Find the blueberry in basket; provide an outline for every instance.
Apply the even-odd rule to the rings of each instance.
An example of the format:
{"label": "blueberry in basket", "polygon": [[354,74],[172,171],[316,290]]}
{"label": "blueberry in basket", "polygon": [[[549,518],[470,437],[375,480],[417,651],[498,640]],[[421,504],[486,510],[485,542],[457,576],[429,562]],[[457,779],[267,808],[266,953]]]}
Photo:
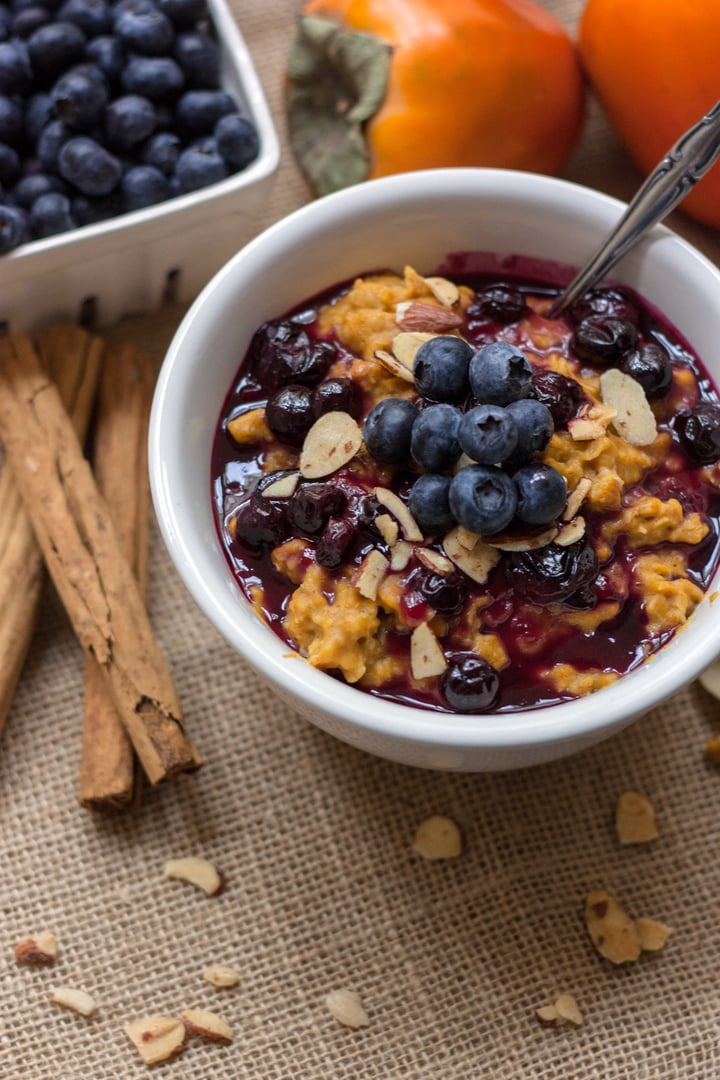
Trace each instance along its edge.
{"label": "blueberry in basket", "polygon": [[13,1],[0,9],[8,14],[0,28],[0,254],[8,253],[20,244],[64,232],[208,187],[249,166],[260,153],[257,131],[236,100],[219,86],[220,51],[204,0],[114,0],[67,0],[63,3]]}

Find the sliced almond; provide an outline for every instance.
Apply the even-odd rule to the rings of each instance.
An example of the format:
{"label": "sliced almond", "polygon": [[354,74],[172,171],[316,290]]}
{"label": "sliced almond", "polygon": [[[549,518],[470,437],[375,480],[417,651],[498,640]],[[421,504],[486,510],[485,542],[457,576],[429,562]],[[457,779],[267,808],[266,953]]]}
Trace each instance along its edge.
{"label": "sliced almond", "polygon": [[412,850],[424,858],[432,861],[449,859],[458,857],[462,852],[462,833],[454,820],[446,816],[440,815],[432,815],[420,823],[416,830],[412,844]]}
{"label": "sliced almond", "polygon": [[585,535],[586,529],[586,523],[584,518],[580,514],[572,520],[567,522],[561,526],[554,540],[555,544],[562,547],[570,545],[580,540]]}
{"label": "sliced almond", "polygon": [[637,960],[641,950],[639,935],[634,922],[610,895],[600,890],[592,890],[587,897],[585,909],[585,922],[593,944],[600,954],[616,965]]}
{"label": "sliced almond", "polygon": [[63,986],[52,988],[49,992],[49,998],[52,1002],[86,1017],[92,1016],[96,1008],[96,1003],[93,997],[83,990]]}
{"label": "sliced almond", "polygon": [[375,357],[383,367],[393,375],[410,383],[414,383],[414,376],[412,370],[393,355],[385,350],[376,350],[374,354]]}
{"label": "sliced almond", "polygon": [[460,541],[457,530],[461,527],[456,527],[445,536],[442,542],[443,549],[452,562],[469,577],[478,584],[485,584],[492,570],[501,557],[500,551],[478,539],[472,549],[468,550]]}
{"label": "sliced almond", "polygon": [[646,446],[653,442],[657,436],[657,424],[653,413],[641,384],[631,377],[618,369],[613,368],[603,372],[600,378],[600,384],[603,401],[606,405],[616,410],[617,414],[612,423],[615,430],[624,440],[634,446]]}
{"label": "sliced almond", "polygon": [[225,879],[212,863],[204,859],[196,857],[187,857],[179,859],[167,861],[164,868],[165,878],[180,880],[191,884],[204,892],[209,896],[218,896],[225,886]]}
{"label": "sliced almond", "polygon": [[616,415],[616,410],[606,405],[592,404],[585,404],[568,423],[568,431],[574,441],[590,441],[594,439],[603,437],[606,433],[608,427]]}
{"label": "sliced almond", "polygon": [[399,534],[399,526],[396,520],[388,514],[379,514],[375,519],[374,524],[389,547],[391,547],[397,542]]}
{"label": "sliced almond", "polygon": [[396,359],[412,372],[416,354],[422,345],[436,336],[435,334],[422,332],[406,332],[398,333],[393,339],[391,345],[392,351]]}
{"label": "sliced almond", "polygon": [[499,535],[486,538],[486,544],[501,551],[514,552],[521,552],[535,550],[542,548],[553,542],[558,534],[558,527],[553,525],[539,533],[522,537]]}
{"label": "sliced almond", "polygon": [[703,671],[699,677],[700,683],[706,691],[716,698],[720,700],[720,661],[716,661]]}
{"label": "sliced almond", "polygon": [[372,549],[364,558],[352,578],[352,583],[361,595],[371,600],[376,600],[379,586],[386,575],[390,565],[389,561],[378,549]]}
{"label": "sliced almond", "polygon": [[214,964],[203,970],[203,978],[218,988],[230,988],[236,986],[240,980],[240,973],[235,969],[227,965],[219,964]]}
{"label": "sliced almond", "polygon": [[586,477],[582,477],[578,482],[574,489],[570,492],[562,517],[564,521],[569,521],[574,518],[592,488],[592,482]]}
{"label": "sliced almond", "polygon": [[455,531],[458,544],[469,552],[473,551],[478,542],[482,539],[480,535],[469,530],[463,526],[459,525]]}
{"label": "sliced almond", "polygon": [[446,307],[422,301],[412,301],[402,313],[396,311],[396,321],[402,330],[411,331],[424,331],[439,334],[461,326],[463,321],[462,316]]}
{"label": "sliced almond", "polygon": [[340,1023],[350,1028],[357,1029],[368,1026],[370,1021],[359,996],[356,992],[345,989],[339,989],[330,992],[325,999],[325,1004],[332,1016]]}
{"label": "sliced almond", "polygon": [[142,1020],[133,1022],[124,1026],[125,1033],[136,1048],[145,1064],[150,1066],[170,1060],[181,1052],[186,1042],[187,1035],[184,1023],[176,1018],[160,1015],[155,1015]]}
{"label": "sliced almond", "polygon": [[16,963],[25,966],[53,966],[57,958],[57,940],[51,932],[42,932],[29,938],[15,946],[14,954]]}
{"label": "sliced almond", "polygon": [[618,839],[621,844],[626,845],[647,843],[657,838],[659,834],[653,805],[647,797],[634,791],[626,791],[620,795],[617,803],[615,820]]}
{"label": "sliced almond", "polygon": [[438,301],[447,307],[451,307],[459,301],[460,297],[460,293],[458,287],[451,281],[443,277],[437,276],[431,276],[424,279],[425,283]]}
{"label": "sliced almond", "polygon": [[393,571],[400,571],[406,568],[410,560],[413,550],[413,546],[407,541],[403,540],[399,540],[391,547],[390,558],[390,566]]}
{"label": "sliced almond", "polygon": [[407,506],[399,496],[389,489],[382,487],[375,487],[374,494],[380,504],[384,506],[397,521],[406,540],[415,542],[423,540],[423,534]]}
{"label": "sliced almond", "polygon": [[291,472],[280,477],[263,488],[260,493],[263,498],[289,498],[294,494],[300,479],[300,474],[297,472]]}
{"label": "sliced almond", "polygon": [[410,645],[411,659],[411,670],[414,678],[419,679],[440,675],[446,670],[447,664],[442,648],[435,634],[426,622],[417,626],[412,632]]}
{"label": "sliced almond", "polygon": [[415,554],[418,560],[424,567],[441,576],[447,576],[454,572],[454,565],[450,560],[441,554],[431,549],[418,546],[415,550]]}
{"label": "sliced almond", "polygon": [[201,1009],[189,1009],[181,1011],[181,1018],[188,1036],[202,1038],[214,1042],[226,1044],[231,1042],[233,1038],[232,1030],[228,1024],[214,1012]]}
{"label": "sliced almond", "polygon": [[334,411],[322,415],[311,427],[305,438],[300,458],[300,472],[304,478],[313,479],[324,477],[329,475],[346,465],[358,452],[362,444],[362,434],[356,422],[350,414],[340,411]]}
{"label": "sliced almond", "polygon": [[642,917],[636,920],[635,924],[642,950],[655,952],[662,949],[673,932],[672,928],[658,921],[646,917]]}
{"label": "sliced almond", "polygon": [[579,1027],[583,1022],[583,1016],[574,997],[567,993],[562,993],[556,1000],[554,1006],[560,1018]]}
{"label": "sliced almond", "polygon": [[535,1016],[543,1026],[555,1026],[562,1022],[559,1013],[554,1005],[546,1005],[535,1010]]}

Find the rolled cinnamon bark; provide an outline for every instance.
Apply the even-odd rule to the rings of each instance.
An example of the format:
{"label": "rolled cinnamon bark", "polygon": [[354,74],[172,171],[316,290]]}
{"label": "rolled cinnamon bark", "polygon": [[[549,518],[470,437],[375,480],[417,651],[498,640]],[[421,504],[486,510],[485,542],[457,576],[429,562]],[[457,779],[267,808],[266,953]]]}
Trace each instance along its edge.
{"label": "rolled cinnamon bark", "polygon": [[200,766],[200,758],[187,735],[172,678],[154,638],[136,580],[125,557],[106,504],[99,491],[54,383],[49,379],[28,336],[18,335],[0,342],[0,434],[49,571],[83,648],[100,666],[116,708],[151,783],[159,784]]}

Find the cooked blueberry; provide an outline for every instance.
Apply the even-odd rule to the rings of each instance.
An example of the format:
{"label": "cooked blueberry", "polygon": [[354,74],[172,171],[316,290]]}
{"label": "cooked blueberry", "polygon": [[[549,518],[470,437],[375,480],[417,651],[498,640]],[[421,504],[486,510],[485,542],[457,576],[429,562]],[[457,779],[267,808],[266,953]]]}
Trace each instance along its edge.
{"label": "cooked blueberry", "polygon": [[515,346],[498,340],[483,346],[472,355],[469,368],[470,385],[473,395],[479,402],[503,406],[517,400],[531,396],[532,390],[532,369],[524,353]]}
{"label": "cooked blueberry", "polygon": [[428,407],[422,411],[413,425],[411,441],[411,455],[428,472],[441,472],[451,467],[459,456],[458,429],[462,415],[457,407],[443,402]]}
{"label": "cooked blueberry", "polygon": [[112,26],[112,20],[109,6],[105,0],[65,0],[58,12],[58,16],[61,20],[73,23],[80,28],[88,38],[92,38],[110,33]]}
{"label": "cooked blueberry", "polygon": [[157,6],[173,23],[176,27],[188,29],[194,26],[208,14],[205,0],[157,0]]}
{"label": "cooked blueberry", "polygon": [[46,124],[50,121],[52,113],[52,102],[49,94],[43,93],[38,93],[30,96],[26,101],[24,120],[24,132],[27,143],[34,148],[41,133]]}
{"label": "cooked blueberry", "polygon": [[424,570],[420,574],[419,584],[420,592],[434,610],[443,615],[448,616],[455,616],[461,611],[467,594],[462,582],[456,574],[446,576]]}
{"label": "cooked blueberry", "polygon": [[73,130],[88,131],[96,125],[103,115],[108,98],[107,86],[102,76],[96,77],[89,70],[72,69],[58,79],[51,91],[51,98],[56,116]]}
{"label": "cooked blueberry", "polygon": [[222,157],[217,152],[207,151],[197,146],[188,148],[180,153],[177,160],[174,173],[180,192],[184,193],[201,189],[225,179],[228,174],[228,169]]}
{"label": "cooked blueberry", "polygon": [[187,87],[213,89],[219,87],[220,75],[220,55],[217,41],[202,29],[178,34],[172,53],[185,74]]}
{"label": "cooked blueberry", "polygon": [[81,61],[84,57],[86,38],[83,32],[71,22],[56,21],[41,27],[30,36],[27,43],[27,48],[34,73],[41,81],[48,82],[53,80],[72,65]]}
{"label": "cooked blueberry", "polygon": [[351,379],[338,377],[324,380],[317,385],[313,391],[312,398],[313,414],[317,418],[328,412],[338,411],[346,412],[357,418],[360,411],[360,396],[355,384]]}
{"label": "cooked blueberry", "polygon": [[419,414],[415,405],[406,399],[398,398],[385,398],[375,405],[368,415],[364,423],[363,436],[368,451],[377,460],[384,463],[397,464],[406,462],[410,455],[412,428]]}
{"label": "cooked blueberry", "polygon": [[171,21],[157,9],[126,11],[115,20],[115,33],[129,51],[150,56],[162,56],[168,54],[173,45],[175,34]]}
{"label": "cooked blueberry", "polygon": [[516,515],[523,522],[533,525],[543,525],[551,523],[559,517],[565,505],[567,491],[565,479],[560,472],[551,466],[540,463],[532,463],[522,467],[514,473],[513,479],[518,495]]}
{"label": "cooked blueberry", "polygon": [[418,350],[414,362],[414,379],[417,389],[429,400],[440,402],[461,402],[468,394],[468,367],[472,353],[471,347],[463,339],[447,335],[441,335],[423,343]]}
{"label": "cooked blueberry", "polygon": [[4,143],[0,142],[0,184],[9,187],[20,176],[21,164],[20,158],[16,150]]}
{"label": "cooked blueberry", "polygon": [[12,24],[12,33],[15,37],[27,39],[38,29],[42,26],[48,24],[52,17],[51,13],[44,7],[38,5],[26,8],[15,15]]}
{"label": "cooked blueberry", "polygon": [[295,445],[301,445],[306,434],[314,421],[311,392],[307,386],[290,384],[277,391],[268,399],[266,407],[266,420],[272,432],[277,438]]}
{"label": "cooked blueberry", "polygon": [[287,383],[293,382],[313,385],[322,379],[335,358],[336,350],[330,342],[312,342],[303,326],[288,320],[280,320],[263,324],[253,336],[249,351],[250,367],[258,382],[271,391]]}
{"label": "cooked blueberry", "polygon": [[499,405],[476,405],[462,416],[458,427],[457,436],[461,449],[475,462],[485,465],[499,464],[507,460],[516,448],[518,440],[518,430],[515,421],[510,413]]}
{"label": "cooked blueberry", "polygon": [[584,362],[603,365],[616,365],[626,352],[634,348],[637,338],[637,331],[635,326],[627,320],[601,316],[590,316],[578,324],[572,337],[572,347],[577,358]]}
{"label": "cooked blueberry", "polygon": [[555,427],[562,428],[566,426],[568,421],[576,415],[581,405],[587,400],[586,396],[579,383],[575,380],[550,369],[536,368],[533,372],[533,388],[536,398],[550,409]]}
{"label": "cooked blueberry", "polygon": [[121,96],[110,102],[105,113],[105,135],[108,148],[117,151],[125,151],[143,141],[154,131],[156,123],[156,112],[151,100],[140,95],[131,94]]}
{"label": "cooked blueberry", "polygon": [[675,417],[673,425],[681,445],[692,460],[702,465],[710,465],[720,460],[720,406],[707,403],[682,411]]}
{"label": "cooked blueberry", "polygon": [[312,534],[316,534],[323,530],[330,518],[340,516],[345,509],[346,498],[342,491],[330,483],[306,483],[299,486],[291,498],[289,508],[290,519],[298,530]]}
{"label": "cooked blueberry", "polygon": [[[26,45],[18,39],[15,39],[0,43],[0,93],[9,94],[25,94],[31,89],[33,78],[33,70]],[[35,32],[40,33],[48,27]]]}
{"label": "cooked blueberry", "polygon": [[63,194],[56,192],[49,192],[36,199],[32,206],[30,213],[31,224],[35,237],[40,238],[49,236],[64,232],[74,228],[76,224],[72,216],[70,200]]}
{"label": "cooked blueberry", "polygon": [[639,382],[645,391],[646,397],[650,400],[654,400],[663,396],[670,387],[672,380],[672,368],[669,356],[662,346],[654,342],[650,342],[640,347],[635,349],[624,357],[621,364],[621,370]]}
{"label": "cooked blueberry", "polygon": [[455,654],[442,679],[442,687],[445,698],[450,706],[459,712],[481,712],[492,707],[496,700],[499,690],[499,677],[494,668],[486,661],[474,653]]}
{"label": "cooked blueberry", "polygon": [[259,152],[259,141],[257,131],[252,121],[238,113],[231,113],[220,118],[215,126],[214,133],[218,150],[224,159],[237,170],[243,169],[257,157]]}
{"label": "cooked blueberry", "polygon": [[526,306],[525,297],[521,291],[509,284],[499,283],[479,290],[467,311],[467,317],[471,319],[487,319],[499,323],[507,324],[518,321],[524,314]]}
{"label": "cooked blueberry", "polygon": [[31,236],[29,220],[26,212],[22,208],[0,204],[0,254],[6,254],[21,244],[30,240]]}
{"label": "cooked blueberry", "polygon": [[11,192],[11,200],[13,204],[29,210],[32,205],[40,196],[53,192],[64,192],[64,185],[60,179],[54,176],[43,173],[32,173],[18,179]]}
{"label": "cooked blueberry", "polygon": [[499,469],[477,464],[460,469],[450,483],[449,504],[456,520],[471,532],[489,535],[499,532],[508,526],[515,514],[517,503],[516,489],[511,479]]}
{"label": "cooked blueberry", "polygon": [[86,136],[77,136],[64,143],[58,157],[58,169],[63,178],[74,185],[82,193],[89,196],[101,196],[109,194],[118,184],[122,173],[122,167],[119,161],[94,140]]}
{"label": "cooked blueberry", "polygon": [[198,135],[211,134],[220,118],[236,111],[236,106],[232,97],[226,92],[222,90],[207,90],[201,89],[188,91],[179,98],[176,108],[176,116],[178,124],[187,131]]}
{"label": "cooked blueberry", "polygon": [[279,501],[264,498],[260,496],[254,496],[240,508],[235,517],[235,539],[254,551],[258,551],[276,546],[285,539],[289,531],[285,506]]}
{"label": "cooked blueberry", "polygon": [[98,66],[107,79],[109,83],[113,84],[119,79],[123,69],[125,56],[122,44],[115,36],[103,35],[90,40],[87,44],[85,51],[86,58]]}
{"label": "cooked blueberry", "polygon": [[589,317],[599,316],[626,320],[637,326],[639,315],[637,305],[628,294],[618,288],[597,288],[588,291],[572,304],[569,309],[569,313],[576,324]]}
{"label": "cooked blueberry", "polygon": [[152,166],[144,164],[130,167],[124,174],[121,181],[121,189],[123,194],[125,207],[131,211],[154,205],[165,200],[170,197],[170,189],[167,177],[158,169]]}
{"label": "cooked blueberry", "polygon": [[544,449],[552,436],[554,429],[553,417],[549,408],[536,399],[521,399],[506,406],[506,411],[516,423],[518,435],[516,447],[506,462],[514,467],[532,461],[535,455]]}
{"label": "cooked blueberry", "polygon": [[333,569],[341,565],[346,552],[357,535],[357,526],[347,518],[339,517],[332,517],[328,522],[316,548],[316,558],[318,563],[326,568]]}
{"label": "cooked blueberry", "polygon": [[446,532],[455,525],[456,519],[450,507],[449,498],[451,480],[448,476],[437,473],[425,473],[416,480],[409,494],[408,503],[411,513],[425,535],[438,535]]}
{"label": "cooked blueberry", "polygon": [[586,591],[595,582],[599,569],[597,557],[591,543],[583,540],[565,547],[553,544],[535,550],[509,553],[505,565],[505,574],[509,583],[522,598],[535,603],[545,604],[567,601],[577,593],[582,593],[584,601],[591,600]]}
{"label": "cooked blueberry", "polygon": [[163,102],[172,101],[182,91],[184,84],[184,75],[178,64],[169,57],[132,56],[123,70],[121,79],[123,90],[127,93],[135,93],[147,97],[154,102]]}
{"label": "cooked blueberry", "polygon": [[10,145],[16,146],[22,137],[24,126],[24,111],[20,99],[0,93],[0,141]]}

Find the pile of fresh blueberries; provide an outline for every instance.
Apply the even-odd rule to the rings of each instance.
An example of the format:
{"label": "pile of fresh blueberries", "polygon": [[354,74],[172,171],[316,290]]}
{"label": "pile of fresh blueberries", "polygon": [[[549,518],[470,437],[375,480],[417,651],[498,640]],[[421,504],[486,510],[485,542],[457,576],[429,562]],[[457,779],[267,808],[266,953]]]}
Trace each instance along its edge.
{"label": "pile of fresh blueberries", "polygon": [[260,151],[256,127],[241,111],[234,98],[220,87],[220,49],[203,0],[11,0],[0,4],[0,255],[20,244],[155,204],[217,182],[249,165]]}

